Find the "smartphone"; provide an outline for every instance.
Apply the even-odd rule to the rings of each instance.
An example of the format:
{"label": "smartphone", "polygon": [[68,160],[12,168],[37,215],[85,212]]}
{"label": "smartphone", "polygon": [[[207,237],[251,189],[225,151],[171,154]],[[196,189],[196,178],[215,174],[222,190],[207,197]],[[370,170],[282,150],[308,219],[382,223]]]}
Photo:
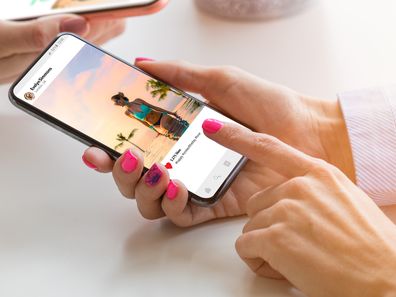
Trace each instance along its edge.
{"label": "smartphone", "polygon": [[10,88],[9,98],[15,106],[90,146],[99,147],[116,159],[127,149],[132,146],[144,155],[144,173],[155,163],[161,163],[167,168],[171,179],[178,179],[186,185],[191,201],[202,206],[213,206],[226,191],[246,161],[245,157],[214,142],[203,134],[202,124],[206,118],[213,118],[227,122],[235,122],[200,100],[146,73],[140,69],[116,57],[72,34],[65,33],[56,38],[51,44]]}
{"label": "smartphone", "polygon": [[43,16],[58,14],[65,14],[70,13],[83,15],[88,18],[118,18],[151,14],[159,11],[167,4],[168,0],[13,0],[4,5],[0,11],[0,20],[25,20],[37,18]]}

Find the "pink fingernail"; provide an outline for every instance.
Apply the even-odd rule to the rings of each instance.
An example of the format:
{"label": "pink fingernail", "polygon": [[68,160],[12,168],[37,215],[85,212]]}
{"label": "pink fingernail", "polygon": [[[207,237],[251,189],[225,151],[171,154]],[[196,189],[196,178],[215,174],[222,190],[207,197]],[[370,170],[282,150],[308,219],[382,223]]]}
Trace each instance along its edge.
{"label": "pink fingernail", "polygon": [[167,188],[166,195],[167,198],[172,201],[173,200],[175,199],[178,193],[178,188],[177,184],[172,181],[170,181]]}
{"label": "pink fingernail", "polygon": [[122,170],[126,173],[130,173],[134,171],[137,168],[138,160],[136,156],[135,157],[129,149],[124,155],[121,165]]}
{"label": "pink fingernail", "polygon": [[85,165],[91,169],[92,169],[96,170],[97,168],[97,166],[90,162],[86,159],[85,155],[82,156],[82,161],[83,161]]}
{"label": "pink fingernail", "polygon": [[135,64],[140,62],[147,61],[154,61],[154,59],[142,57],[137,57],[135,60]]}
{"label": "pink fingernail", "polygon": [[207,119],[203,122],[202,126],[203,130],[207,133],[209,134],[213,134],[217,132],[223,127],[223,123],[217,120],[213,119]]}
{"label": "pink fingernail", "polygon": [[158,165],[156,164],[154,164],[149,170],[146,174],[145,179],[145,183],[149,186],[155,186],[160,180],[162,176],[162,172]]}

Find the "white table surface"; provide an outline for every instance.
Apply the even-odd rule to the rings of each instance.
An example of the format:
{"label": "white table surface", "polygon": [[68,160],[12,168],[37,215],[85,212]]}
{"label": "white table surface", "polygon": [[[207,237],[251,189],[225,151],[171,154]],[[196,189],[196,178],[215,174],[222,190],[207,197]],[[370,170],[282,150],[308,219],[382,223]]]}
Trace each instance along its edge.
{"label": "white table surface", "polygon": [[[0,88],[0,239],[0,296],[9,297],[150,296],[302,296],[285,282],[266,280],[255,277],[240,260],[234,250],[234,243],[246,219],[223,220],[189,229],[179,229],[165,220],[151,222],[140,218],[134,201],[124,200],[116,190],[110,175],[101,175],[86,168],[79,159],[85,146],[13,108],[7,98],[7,85]],[[290,18],[268,22],[243,23],[216,19],[199,12],[190,0],[173,0],[166,10],[154,16],[131,19],[125,34],[104,47],[125,59],[133,60],[137,56],[145,56],[157,59],[184,59],[203,64],[233,64],[266,78],[315,96],[334,98],[338,91],[396,82],[396,3],[392,0],[313,0],[313,5],[302,13]]]}

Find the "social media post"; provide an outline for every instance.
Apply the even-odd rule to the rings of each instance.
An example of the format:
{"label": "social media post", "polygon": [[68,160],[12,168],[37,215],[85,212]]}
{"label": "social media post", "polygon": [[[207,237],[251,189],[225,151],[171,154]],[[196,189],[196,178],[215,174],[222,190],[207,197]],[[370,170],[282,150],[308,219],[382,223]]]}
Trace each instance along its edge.
{"label": "social media post", "polygon": [[[39,109],[120,153],[132,147],[140,151],[144,156],[144,166],[150,168],[155,162],[161,162],[188,129],[203,108],[203,104],[170,87],[166,84],[152,78],[143,73],[89,45],[85,44],[57,76],[35,100],[30,100],[25,97],[27,88],[20,92],[20,97]],[[40,69],[27,85],[28,88],[34,87],[37,77],[42,77],[44,72]],[[53,65],[54,61],[52,57],[47,65]],[[47,66],[41,68],[46,70]]]}
{"label": "social media post", "polygon": [[212,109],[205,106],[185,133],[162,161],[163,165],[168,168],[171,179],[175,179],[182,180],[189,190],[203,198],[209,198],[213,196],[231,173],[235,167],[242,159],[241,155],[226,148],[209,139],[203,134],[202,127],[203,122],[208,118],[215,119],[225,122],[233,122],[232,120]]}
{"label": "social media post", "polygon": [[30,17],[37,15],[43,15],[47,14],[73,11],[85,8],[96,9],[104,9],[109,6],[119,5],[121,6],[127,4],[136,2],[137,3],[141,1],[137,0],[135,1],[127,0],[14,0],[12,1],[8,1],[7,5],[3,6],[0,12],[0,19],[12,19]]}
{"label": "social media post", "polygon": [[15,93],[18,98],[23,98],[31,103],[38,99],[44,92],[46,89],[57,77],[64,69],[67,65],[83,47],[86,44],[80,40],[69,35],[64,35],[57,40],[55,44],[51,47],[25,77],[15,88]]}

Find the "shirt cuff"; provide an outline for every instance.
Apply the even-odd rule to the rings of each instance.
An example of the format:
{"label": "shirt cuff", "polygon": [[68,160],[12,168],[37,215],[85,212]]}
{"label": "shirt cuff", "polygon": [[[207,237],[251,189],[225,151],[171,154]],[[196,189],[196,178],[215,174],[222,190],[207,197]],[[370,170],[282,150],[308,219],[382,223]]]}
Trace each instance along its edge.
{"label": "shirt cuff", "polygon": [[352,149],[357,181],[357,185],[369,195],[379,206],[396,204],[396,85],[388,87],[362,90],[343,93],[339,95],[339,101],[344,115]]}

